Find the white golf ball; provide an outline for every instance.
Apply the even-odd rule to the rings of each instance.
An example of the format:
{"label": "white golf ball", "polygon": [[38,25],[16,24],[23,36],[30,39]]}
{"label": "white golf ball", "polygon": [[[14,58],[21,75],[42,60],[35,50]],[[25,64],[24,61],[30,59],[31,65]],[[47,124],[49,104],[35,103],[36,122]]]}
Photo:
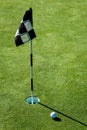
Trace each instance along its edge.
{"label": "white golf ball", "polygon": [[57,116],[56,112],[51,112],[50,117],[52,118],[56,118]]}

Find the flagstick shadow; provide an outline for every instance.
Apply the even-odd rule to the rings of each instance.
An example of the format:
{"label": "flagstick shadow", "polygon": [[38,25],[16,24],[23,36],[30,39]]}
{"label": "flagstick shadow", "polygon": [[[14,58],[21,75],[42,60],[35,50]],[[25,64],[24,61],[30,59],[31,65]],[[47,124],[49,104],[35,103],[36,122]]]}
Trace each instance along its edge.
{"label": "flagstick shadow", "polygon": [[[61,112],[50,107],[42,103],[38,103],[41,105],[47,108],[60,114],[76,122],[87,127],[87,124],[84,123],[73,118]],[[56,119],[53,119],[57,121],[59,121],[57,120],[61,121],[61,119],[57,117]]]}

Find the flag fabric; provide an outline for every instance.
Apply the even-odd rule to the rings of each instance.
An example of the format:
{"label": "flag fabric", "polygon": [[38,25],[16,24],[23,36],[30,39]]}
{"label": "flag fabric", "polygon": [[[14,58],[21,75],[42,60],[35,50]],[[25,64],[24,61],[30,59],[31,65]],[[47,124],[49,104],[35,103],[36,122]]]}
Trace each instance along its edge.
{"label": "flag fabric", "polygon": [[30,8],[30,9],[26,11],[20,24],[20,26],[19,26],[15,35],[15,42],[16,46],[22,45],[23,44],[29,41],[30,40],[31,40],[36,37],[35,30],[34,32],[33,25],[32,12],[32,8]]}

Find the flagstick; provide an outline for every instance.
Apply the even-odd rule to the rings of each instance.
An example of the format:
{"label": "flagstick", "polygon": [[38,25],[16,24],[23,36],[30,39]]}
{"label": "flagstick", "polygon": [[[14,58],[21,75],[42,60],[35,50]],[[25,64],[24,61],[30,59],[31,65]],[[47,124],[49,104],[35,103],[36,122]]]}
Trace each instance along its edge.
{"label": "flagstick", "polygon": [[33,92],[33,57],[32,44],[32,39],[30,42],[30,73],[31,85],[31,92]]}
{"label": "flagstick", "polygon": [[32,103],[33,105],[33,56],[32,43],[32,39],[30,42],[30,74],[31,86],[31,91]]}
{"label": "flagstick", "polygon": [[32,44],[32,40],[30,40],[30,73],[31,87],[31,96],[27,98],[26,97],[26,102],[30,104],[36,104],[40,102],[39,98],[35,96],[33,96],[34,87],[33,86],[33,53]]}

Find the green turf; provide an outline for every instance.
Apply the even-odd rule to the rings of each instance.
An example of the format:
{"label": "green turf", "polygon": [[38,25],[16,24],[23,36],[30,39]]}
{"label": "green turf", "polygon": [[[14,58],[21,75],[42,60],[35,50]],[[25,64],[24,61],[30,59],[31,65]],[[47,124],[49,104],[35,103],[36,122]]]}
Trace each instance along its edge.
{"label": "green turf", "polygon": [[[0,64],[0,125],[0,130],[74,130],[86,130],[87,126],[81,124],[81,122],[87,125],[87,0],[23,0],[4,0],[0,2]],[[37,38],[33,40],[34,76],[34,95],[40,97],[41,103],[47,106],[47,108],[40,104],[36,105],[28,105],[25,101],[26,97],[30,96],[30,63],[29,52],[30,52],[28,43],[24,45],[17,48],[14,42],[14,36],[23,15],[25,11],[32,6],[33,10],[34,28],[37,35]],[[54,121],[50,118],[50,114],[53,110],[57,111],[58,118],[62,118],[60,122]],[[75,119],[75,120],[68,118],[68,116]]]}

